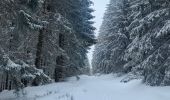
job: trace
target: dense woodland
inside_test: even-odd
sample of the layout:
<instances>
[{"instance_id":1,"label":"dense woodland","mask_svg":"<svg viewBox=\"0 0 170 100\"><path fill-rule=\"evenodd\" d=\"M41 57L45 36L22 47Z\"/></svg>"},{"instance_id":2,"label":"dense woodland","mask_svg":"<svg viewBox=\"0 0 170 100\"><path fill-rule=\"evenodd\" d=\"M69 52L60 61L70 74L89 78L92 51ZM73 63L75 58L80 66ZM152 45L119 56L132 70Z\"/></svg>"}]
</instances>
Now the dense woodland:
<instances>
[{"instance_id":1,"label":"dense woodland","mask_svg":"<svg viewBox=\"0 0 170 100\"><path fill-rule=\"evenodd\" d=\"M100 31L97 44L95 48L94 56L93 61L93 65L94 73L102 73L106 74L111 73L120 73L127 74L126 78L122 80L124 82L131 81L129 80L142 78L144 83L153 86L163 86L170 85L170 26L170 0L110 0L110 4L108 5Z\"/></svg>"},{"instance_id":2,"label":"dense woodland","mask_svg":"<svg viewBox=\"0 0 170 100\"><path fill-rule=\"evenodd\" d=\"M90 7L93 3L89 0L0 0L0 64L0 91L7 89L19 89L28 86L35 86L49 83L55 81L55 82L64 81L65 77L76 76L82 74L89 74L89 64L86 53L90 46L96 43L96 40L94 34L95 29L92 25L94 21L90 21L95 17L91 14L94 10Z\"/></svg>"},{"instance_id":3,"label":"dense woodland","mask_svg":"<svg viewBox=\"0 0 170 100\"><path fill-rule=\"evenodd\" d=\"M170 86L170 8L170 0L111 0L107 7L99 33L98 39L96 39L94 33L95 27L93 27L93 17L92 12L94 11L90 6L94 3L89 0L0 0L0 91L7 89L9 90L14 89L19 90L28 86L35 86L47 84L53 82L58 82L63 81L68 77L75 76L79 79L78 75L85 74L89 74L90 70L90 65L87 56L88 51L92 45L96 44L92 62L93 73L108 74L112 73L126 76L121 82L127 82L134 79L142 79L145 84L153 86Z\"/></svg>"}]
</instances>

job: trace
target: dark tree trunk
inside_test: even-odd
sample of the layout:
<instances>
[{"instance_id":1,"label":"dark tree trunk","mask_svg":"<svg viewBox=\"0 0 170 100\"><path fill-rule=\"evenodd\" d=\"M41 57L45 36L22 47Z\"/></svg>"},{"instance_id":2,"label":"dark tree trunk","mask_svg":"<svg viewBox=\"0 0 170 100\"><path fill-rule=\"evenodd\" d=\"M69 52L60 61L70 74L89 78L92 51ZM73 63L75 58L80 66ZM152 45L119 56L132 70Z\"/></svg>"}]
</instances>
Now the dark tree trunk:
<instances>
[{"instance_id":1,"label":"dark tree trunk","mask_svg":"<svg viewBox=\"0 0 170 100\"><path fill-rule=\"evenodd\" d=\"M64 57L62 54L60 57L59 55L56 59L56 66L54 75L55 81L56 82L58 82L62 80L64 76ZM59 47L63 49L64 49L64 35L60 33L59 36Z\"/></svg>"},{"instance_id":2,"label":"dark tree trunk","mask_svg":"<svg viewBox=\"0 0 170 100\"><path fill-rule=\"evenodd\" d=\"M7 71L6 76L6 80L5 85L5 89L8 90L8 87L9 75Z\"/></svg>"},{"instance_id":3,"label":"dark tree trunk","mask_svg":"<svg viewBox=\"0 0 170 100\"><path fill-rule=\"evenodd\" d=\"M39 31L38 41L36 55L35 64L36 68L41 69L42 57L43 41L44 37L44 31L46 30L42 29Z\"/></svg>"},{"instance_id":4,"label":"dark tree trunk","mask_svg":"<svg viewBox=\"0 0 170 100\"><path fill-rule=\"evenodd\" d=\"M59 36L59 47L64 48L64 35L60 33Z\"/></svg>"},{"instance_id":5,"label":"dark tree trunk","mask_svg":"<svg viewBox=\"0 0 170 100\"><path fill-rule=\"evenodd\" d=\"M64 64L64 60L63 56L59 56L58 58L57 56L56 63L55 74L54 72L55 76L54 74L55 82L58 82L62 80L64 76L63 73L64 75L64 67L63 69Z\"/></svg>"}]
</instances>

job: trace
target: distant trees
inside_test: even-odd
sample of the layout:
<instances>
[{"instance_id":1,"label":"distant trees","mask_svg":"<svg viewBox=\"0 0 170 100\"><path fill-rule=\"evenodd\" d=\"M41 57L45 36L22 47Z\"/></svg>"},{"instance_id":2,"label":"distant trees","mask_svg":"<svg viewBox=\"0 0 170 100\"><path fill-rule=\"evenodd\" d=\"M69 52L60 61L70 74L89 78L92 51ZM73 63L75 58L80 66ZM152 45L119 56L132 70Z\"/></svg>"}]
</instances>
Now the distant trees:
<instances>
[{"instance_id":1,"label":"distant trees","mask_svg":"<svg viewBox=\"0 0 170 100\"><path fill-rule=\"evenodd\" d=\"M93 65L95 69L94 70L98 72L105 73L119 72L128 73L128 76L122 81L127 81L136 78L143 78L143 82L150 85L154 86L161 85L170 85L169 71L169 42L169 5L169 1L163 0L111 0L105 15L103 25L102 25L99 37L99 42L96 47L96 51L94 55L94 61ZM118 8L113 8L116 4ZM115 12L120 12L116 15ZM118 3L113 3L111 2L120 2ZM116 71L118 67L120 70ZM111 5L115 5L112 8ZM111 22L105 22L109 20ZM111 11L114 12L115 13L111 13ZM117 22L119 24L116 26Z\"/></svg>"},{"instance_id":2,"label":"distant trees","mask_svg":"<svg viewBox=\"0 0 170 100\"><path fill-rule=\"evenodd\" d=\"M123 2L120 0L111 0L104 17L104 20L100 30L101 30L99 34L99 41L96 46L94 56L93 63L93 67L95 72L108 73L115 72L115 73L124 71L123 70L123 64L125 63L121 58L124 53L124 51L126 48L129 42L129 36L125 25L128 24L128 20L127 15L128 17L127 10L128 6L127 3L129 2Z\"/></svg>"},{"instance_id":3,"label":"distant trees","mask_svg":"<svg viewBox=\"0 0 170 100\"><path fill-rule=\"evenodd\" d=\"M9 74L10 78L11 71L15 72L14 69L4 71L7 66L4 66L9 63L4 61L4 59L8 59L10 61L20 69L14 73L14 77L16 73L17 82L20 82L17 85L20 83L26 86L28 85L39 85L50 82L54 78L56 82L64 80L65 77L76 75L84 73L88 74L88 62L86 53L89 47L95 43L94 30L96 29L92 26L93 22L90 20L94 17L90 14L94 11L89 6L93 3L88 0L81 0L83 1L75 0L39 0L0 0L0 9L1 7L0 16L0 48L3 50L0 53L1 57L0 61L2 62L0 65L0 78L1 76L6 79L0 79L0 86L4 85L4 80L8 80L12 79L5 76ZM31 79L24 76L33 76ZM5 55L8 58L4 58ZM40 73L42 74L35 74Z\"/></svg>"}]
</instances>

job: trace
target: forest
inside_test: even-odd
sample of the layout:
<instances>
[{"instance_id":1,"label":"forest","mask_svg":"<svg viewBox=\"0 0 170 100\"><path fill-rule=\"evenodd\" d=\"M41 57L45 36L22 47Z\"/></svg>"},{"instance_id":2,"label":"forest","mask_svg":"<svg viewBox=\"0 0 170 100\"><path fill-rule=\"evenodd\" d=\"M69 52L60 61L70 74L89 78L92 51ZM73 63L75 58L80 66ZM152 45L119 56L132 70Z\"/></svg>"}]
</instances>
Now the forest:
<instances>
[{"instance_id":1,"label":"forest","mask_svg":"<svg viewBox=\"0 0 170 100\"><path fill-rule=\"evenodd\" d=\"M54 79L56 83L57 82L64 80L65 77L88 73L89 69L88 65L89 65L86 53L91 45L95 44L96 40L94 36L94 32L95 28L91 25L94 23L90 20L95 16L90 15L93 10L89 6L93 3L88 0L37 0L1 0L0 3L0 35L0 78L0 90L7 89L13 89L18 87L20 88L31 85L36 86L49 83Z\"/></svg>"},{"instance_id":2,"label":"forest","mask_svg":"<svg viewBox=\"0 0 170 100\"><path fill-rule=\"evenodd\" d=\"M162 90L161 94L164 99L159 99L159 97L151 96L158 99L150 99L151 100L169 100L170 97L164 94L165 91L169 93L170 85L170 0L112 0L108 3L102 20L103 20L98 33L96 33L95 21L94 20L96 16L92 15L96 10L91 6L95 6L95 0L0 0L0 100L25 100L24 98L16 99L9 99L6 95L12 91L19 97L20 93L24 96L24 90L31 91L26 89L30 88L39 87L51 85L50 90L55 86L52 85L67 87L67 85L62 85L66 82L71 84L74 78L76 79L75 84L81 85L83 83L87 85L83 87L89 88L94 86L88 86L86 82L91 82L90 84L99 84L98 88L103 85L107 87L107 80L111 86L112 82L122 88L122 84L129 86L135 86L130 83L136 81L136 85L140 79L140 86L148 86L149 91L153 91L152 87L158 88L158 91ZM32 99L26 99L29 100L110 100L110 99L95 98L91 99L91 95L88 95L90 99L84 98L75 99L71 94L69 96L66 92L66 95L60 96L65 99L60 98L56 99L39 99L39 95ZM91 62L89 59L88 54L91 49L91 45L95 47L92 55L93 58ZM116 100L136 100L134 99L119 99L119 96ZM109 89L117 89L116 86L106 88ZM47 96L52 94L54 92L48 92ZM89 90L81 90L85 93ZM4 94L7 89L9 92ZM148 100L148 99L144 98L141 100ZM101 88L101 92L105 89ZM92 83L94 80L97 83ZM70 88L75 87L71 85ZM66 90L68 89L64 88L62 89Z\"/></svg>"},{"instance_id":3,"label":"forest","mask_svg":"<svg viewBox=\"0 0 170 100\"><path fill-rule=\"evenodd\" d=\"M168 0L111 0L106 12L104 18L103 24L102 24L98 39L98 42L95 49L93 63L94 73L102 73L106 74L111 73L123 73L129 75L121 81L127 82L134 79L142 78L144 83L153 86L170 86L170 68L169 64L170 60L170 47L169 43L170 35L169 36L170 30L170 1Z\"/></svg>"}]
</instances>

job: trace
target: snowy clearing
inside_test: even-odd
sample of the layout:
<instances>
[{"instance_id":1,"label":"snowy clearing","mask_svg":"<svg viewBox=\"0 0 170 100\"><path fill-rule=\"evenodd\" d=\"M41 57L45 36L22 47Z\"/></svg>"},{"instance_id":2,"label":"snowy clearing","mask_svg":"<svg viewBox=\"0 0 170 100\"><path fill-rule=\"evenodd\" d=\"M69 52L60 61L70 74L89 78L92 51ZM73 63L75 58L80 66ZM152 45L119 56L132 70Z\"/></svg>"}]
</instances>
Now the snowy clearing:
<instances>
[{"instance_id":1,"label":"snowy clearing","mask_svg":"<svg viewBox=\"0 0 170 100\"><path fill-rule=\"evenodd\" d=\"M54 83L49 85L36 87L29 87L25 89L27 95L23 97L17 98L15 96L12 91L3 91L0 95L0 100L170 100L170 87L152 87L141 84L141 80L134 80L128 83L120 83L121 78L123 77L116 78L115 76L111 75L94 76L90 76L82 75L84 76L80 76L80 80L78 82L75 77L69 78L67 82Z\"/></svg>"}]
</instances>

